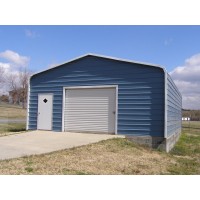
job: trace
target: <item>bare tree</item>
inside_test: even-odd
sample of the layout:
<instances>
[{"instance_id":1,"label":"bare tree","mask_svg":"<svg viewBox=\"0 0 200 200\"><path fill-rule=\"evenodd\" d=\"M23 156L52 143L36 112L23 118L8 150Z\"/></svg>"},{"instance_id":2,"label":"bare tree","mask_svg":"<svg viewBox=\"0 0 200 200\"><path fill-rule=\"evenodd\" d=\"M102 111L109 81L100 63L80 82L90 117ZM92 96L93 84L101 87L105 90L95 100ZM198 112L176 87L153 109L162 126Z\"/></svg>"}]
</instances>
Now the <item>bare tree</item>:
<instances>
[{"instance_id":1,"label":"bare tree","mask_svg":"<svg viewBox=\"0 0 200 200\"><path fill-rule=\"evenodd\" d=\"M3 67L1 65L0 67L0 82L1 84L5 82L4 74L5 72Z\"/></svg>"},{"instance_id":2,"label":"bare tree","mask_svg":"<svg viewBox=\"0 0 200 200\"><path fill-rule=\"evenodd\" d=\"M27 101L28 84L28 81L30 76L30 72L28 72L26 68L23 71L19 72L19 83L21 92L20 93L20 97L22 101L22 107L25 108L25 105Z\"/></svg>"},{"instance_id":3,"label":"bare tree","mask_svg":"<svg viewBox=\"0 0 200 200\"><path fill-rule=\"evenodd\" d=\"M14 74L11 74L7 75L7 79L6 77L7 81L6 80L7 84L7 85L10 91L9 90L9 95L12 100L11 104L12 103L15 104L19 103L20 99L19 97L20 93L19 95L20 92L19 90L20 88L19 83L19 79L18 75L19 77L18 73Z\"/></svg>"},{"instance_id":4,"label":"bare tree","mask_svg":"<svg viewBox=\"0 0 200 200\"><path fill-rule=\"evenodd\" d=\"M23 108L27 107L26 106L27 98L28 85L28 81L30 76L30 72L25 68L23 69L14 74L13 73L7 76L7 85L10 91L9 92L10 100L12 100L12 103L16 104L20 104L21 103Z\"/></svg>"},{"instance_id":5,"label":"bare tree","mask_svg":"<svg viewBox=\"0 0 200 200\"><path fill-rule=\"evenodd\" d=\"M4 84L3 86L4 83L4 79L5 81L4 76L4 69L1 65L0 68L0 87L3 88ZM2 100L3 99L0 99L0 103Z\"/></svg>"}]
</instances>

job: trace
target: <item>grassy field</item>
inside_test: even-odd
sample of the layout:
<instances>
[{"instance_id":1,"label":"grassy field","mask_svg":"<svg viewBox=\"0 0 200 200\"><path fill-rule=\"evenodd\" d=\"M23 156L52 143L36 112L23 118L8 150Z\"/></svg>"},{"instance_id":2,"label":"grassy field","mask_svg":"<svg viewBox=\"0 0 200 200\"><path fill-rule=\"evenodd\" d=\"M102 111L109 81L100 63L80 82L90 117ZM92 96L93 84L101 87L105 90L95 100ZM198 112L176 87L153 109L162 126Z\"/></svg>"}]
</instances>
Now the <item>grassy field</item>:
<instances>
[{"instance_id":1,"label":"grassy field","mask_svg":"<svg viewBox=\"0 0 200 200\"><path fill-rule=\"evenodd\" d=\"M183 132L178 143L176 145L174 149L168 154L164 152L147 148L133 143L125 139L113 139L85 146L64 150L42 155L32 156L15 159L0 161L0 174L60 174L64 175L71 174L85 175L92 174L130 174L134 175L141 174L200 174L200 122L190 122L190 127L187 122L183 124Z\"/></svg>"},{"instance_id":2,"label":"grassy field","mask_svg":"<svg viewBox=\"0 0 200 200\"><path fill-rule=\"evenodd\" d=\"M13 134L17 132L25 131L26 129L26 124L24 123L16 123L18 124L13 123L9 123L7 124L0 124L0 137L3 136Z\"/></svg>"},{"instance_id":3,"label":"grassy field","mask_svg":"<svg viewBox=\"0 0 200 200\"><path fill-rule=\"evenodd\" d=\"M0 119L20 119L18 118L25 119L26 117L26 109L22 109L21 107L16 105L12 105L1 102L0 105Z\"/></svg>"},{"instance_id":4,"label":"grassy field","mask_svg":"<svg viewBox=\"0 0 200 200\"><path fill-rule=\"evenodd\" d=\"M8 119L6 120L12 119L25 119L26 117L26 109L22 109L20 106L7 104L2 102L0 102L0 120L3 119ZM3 136L13 134L15 132L24 131L25 129L25 123L11 123L7 122L9 123L0 123L0 136Z\"/></svg>"},{"instance_id":5,"label":"grassy field","mask_svg":"<svg viewBox=\"0 0 200 200\"><path fill-rule=\"evenodd\" d=\"M182 134L179 140L174 148L170 153L173 157L175 157L177 162L176 165L170 166L169 170L171 174L200 174L200 122L190 121L192 122L183 122L182 128Z\"/></svg>"}]
</instances>

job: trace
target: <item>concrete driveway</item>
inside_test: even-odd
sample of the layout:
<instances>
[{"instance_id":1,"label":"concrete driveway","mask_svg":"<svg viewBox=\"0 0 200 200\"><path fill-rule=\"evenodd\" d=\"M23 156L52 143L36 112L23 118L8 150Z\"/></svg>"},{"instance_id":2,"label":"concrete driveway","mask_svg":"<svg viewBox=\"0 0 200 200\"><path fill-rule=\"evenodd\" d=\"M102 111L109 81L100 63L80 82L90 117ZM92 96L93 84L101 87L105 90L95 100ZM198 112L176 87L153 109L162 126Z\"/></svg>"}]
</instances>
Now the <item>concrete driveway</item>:
<instances>
[{"instance_id":1,"label":"concrete driveway","mask_svg":"<svg viewBox=\"0 0 200 200\"><path fill-rule=\"evenodd\" d=\"M97 142L102 140L106 140L112 138L123 138L124 136L97 134L73 133L65 132L39 131L31 131L29 132L1 137L0 138L0 160L21 157L31 155L47 153L59 150L70 148Z\"/></svg>"}]
</instances>

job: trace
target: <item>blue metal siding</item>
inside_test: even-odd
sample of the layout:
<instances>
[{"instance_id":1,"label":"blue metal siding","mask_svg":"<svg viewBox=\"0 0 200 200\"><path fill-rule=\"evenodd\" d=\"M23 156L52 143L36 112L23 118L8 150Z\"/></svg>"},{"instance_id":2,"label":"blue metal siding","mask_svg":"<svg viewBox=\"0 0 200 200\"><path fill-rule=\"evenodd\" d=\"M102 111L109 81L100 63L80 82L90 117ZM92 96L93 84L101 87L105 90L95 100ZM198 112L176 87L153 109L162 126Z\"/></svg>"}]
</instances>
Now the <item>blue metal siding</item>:
<instances>
[{"instance_id":1,"label":"blue metal siding","mask_svg":"<svg viewBox=\"0 0 200 200\"><path fill-rule=\"evenodd\" d=\"M39 93L54 93L53 112L53 130L58 131L62 131L62 111L63 87L78 86L87 86L110 85L118 85L118 134L137 135L164 136L164 71L160 68L153 67L140 64L136 64L91 56L87 56L77 60L46 71L35 75L31 78L30 85L30 90L29 129L37 129L37 101Z\"/></svg>"},{"instance_id":2,"label":"blue metal siding","mask_svg":"<svg viewBox=\"0 0 200 200\"><path fill-rule=\"evenodd\" d=\"M181 131L181 127L182 109L182 99L181 95L173 81L169 74L167 74L167 137L169 137L178 131Z\"/></svg>"}]
</instances>

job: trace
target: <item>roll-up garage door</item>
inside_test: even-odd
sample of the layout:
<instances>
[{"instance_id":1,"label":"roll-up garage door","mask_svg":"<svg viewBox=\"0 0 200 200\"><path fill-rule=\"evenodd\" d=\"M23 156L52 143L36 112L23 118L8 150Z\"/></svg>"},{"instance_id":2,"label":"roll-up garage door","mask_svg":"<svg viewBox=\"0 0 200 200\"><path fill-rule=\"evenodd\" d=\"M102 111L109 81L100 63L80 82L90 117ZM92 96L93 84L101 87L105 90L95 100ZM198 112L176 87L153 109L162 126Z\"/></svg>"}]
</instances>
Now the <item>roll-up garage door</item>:
<instances>
[{"instance_id":1,"label":"roll-up garage door","mask_svg":"<svg viewBox=\"0 0 200 200\"><path fill-rule=\"evenodd\" d=\"M114 134L115 130L116 96L116 88L89 88L85 89L66 89L65 94L65 98L64 121L64 130L72 132L86 132L101 133L105 133Z\"/></svg>"}]
</instances>

